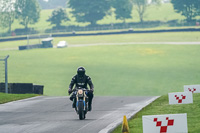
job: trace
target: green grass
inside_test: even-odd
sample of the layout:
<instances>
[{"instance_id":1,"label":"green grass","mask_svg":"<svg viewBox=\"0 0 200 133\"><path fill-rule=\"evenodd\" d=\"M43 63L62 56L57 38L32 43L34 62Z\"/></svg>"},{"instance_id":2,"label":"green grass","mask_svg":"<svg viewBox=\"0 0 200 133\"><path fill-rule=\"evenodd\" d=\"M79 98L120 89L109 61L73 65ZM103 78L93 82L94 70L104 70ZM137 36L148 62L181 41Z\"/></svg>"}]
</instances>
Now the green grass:
<instances>
[{"instance_id":1,"label":"green grass","mask_svg":"<svg viewBox=\"0 0 200 133\"><path fill-rule=\"evenodd\" d=\"M199 60L200 54L200 45L134 45L112 46L75 47L60 49L37 49L22 51L0 51L0 57L9 54L10 56L8 60L8 72L9 82L13 82L32 83L44 85L44 95L66 95L69 84L73 75L76 74L76 70L78 66L86 66L86 74L90 75L94 83L95 89L95 95L118 95L122 96L145 95L161 95L169 93L167 92L183 91L183 85L190 84L199 84L200 75L199 74L200 70L199 69L200 64ZM131 34L133 35L105 36L97 36L92 38L86 37L72 37L71 40L74 44L78 43L107 42L116 42L119 40L136 39L141 34ZM157 36L153 34L148 34L147 37L156 39L165 39L167 38L171 41L175 41L177 37L183 41L187 41L185 33L178 33L170 39L168 37L169 34L163 34L163 37ZM147 39L142 37L137 41L141 41Z\"/></svg>"},{"instance_id":2,"label":"green grass","mask_svg":"<svg viewBox=\"0 0 200 133\"><path fill-rule=\"evenodd\" d=\"M200 94L193 94L193 104L174 105L169 105L168 98L167 94L159 98L155 101L146 107L141 111L134 116L128 123L129 123L130 131L132 133L141 133L143 132L142 127L142 116L145 115L155 115L170 114L187 113L188 129L189 133L199 133L200 131L200 114L199 116L200 108L200 102L199 104L200 98ZM121 133L121 125L112 132L114 133Z\"/></svg>"},{"instance_id":3,"label":"green grass","mask_svg":"<svg viewBox=\"0 0 200 133\"><path fill-rule=\"evenodd\" d=\"M39 96L36 94L10 94L0 93L0 104L1 104L13 101L24 99L36 96Z\"/></svg>"},{"instance_id":4,"label":"green grass","mask_svg":"<svg viewBox=\"0 0 200 133\"><path fill-rule=\"evenodd\" d=\"M69 37L64 37L54 38L54 40L53 42L55 46L59 41L63 40L67 41L70 45L77 44L84 44L103 43L111 43L130 42L196 42L200 41L200 39L199 32L175 32L171 33L155 33L137 34L129 34L111 35L92 36L87 36ZM5 48L18 48L18 46L23 45L27 45L27 40L22 40L24 41L16 41L4 42L0 42L0 49ZM38 44L39 40L37 39L33 40L29 40L30 44Z\"/></svg>"}]
</instances>

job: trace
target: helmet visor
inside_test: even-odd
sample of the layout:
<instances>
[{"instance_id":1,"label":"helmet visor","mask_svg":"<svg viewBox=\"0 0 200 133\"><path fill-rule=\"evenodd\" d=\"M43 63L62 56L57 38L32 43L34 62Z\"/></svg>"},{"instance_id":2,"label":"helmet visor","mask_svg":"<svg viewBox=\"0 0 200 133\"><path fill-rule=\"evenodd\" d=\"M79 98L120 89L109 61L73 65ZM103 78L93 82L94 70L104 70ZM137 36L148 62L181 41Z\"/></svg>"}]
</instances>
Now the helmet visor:
<instances>
[{"instance_id":1,"label":"helmet visor","mask_svg":"<svg viewBox=\"0 0 200 133\"><path fill-rule=\"evenodd\" d=\"M77 72L79 76L84 76L85 75L85 71L79 71Z\"/></svg>"}]
</instances>

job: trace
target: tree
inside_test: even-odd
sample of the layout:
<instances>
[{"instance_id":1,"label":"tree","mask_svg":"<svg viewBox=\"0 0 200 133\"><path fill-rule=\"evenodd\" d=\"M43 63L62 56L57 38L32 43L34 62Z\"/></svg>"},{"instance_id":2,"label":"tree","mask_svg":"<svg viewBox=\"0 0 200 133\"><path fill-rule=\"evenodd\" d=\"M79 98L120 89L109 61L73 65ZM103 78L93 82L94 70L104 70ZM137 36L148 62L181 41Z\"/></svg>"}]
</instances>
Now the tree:
<instances>
[{"instance_id":1,"label":"tree","mask_svg":"<svg viewBox=\"0 0 200 133\"><path fill-rule=\"evenodd\" d=\"M102 19L106 14L109 10L111 6L109 0L69 0L69 2L68 3L70 8L72 8L72 10L71 12L78 22L90 22L91 25L95 25L97 21Z\"/></svg>"},{"instance_id":2,"label":"tree","mask_svg":"<svg viewBox=\"0 0 200 133\"><path fill-rule=\"evenodd\" d=\"M150 4L148 0L132 0L133 5L135 6L140 18L140 22L143 23L144 13L145 15L146 10L149 5ZM159 4L160 4L160 0L152 0L152 3Z\"/></svg>"},{"instance_id":3,"label":"tree","mask_svg":"<svg viewBox=\"0 0 200 133\"><path fill-rule=\"evenodd\" d=\"M133 8L131 1L129 0L113 0L112 3L113 8L115 8L116 19L124 20L125 23L125 19L131 18L132 8L133 10L132 6Z\"/></svg>"},{"instance_id":4,"label":"tree","mask_svg":"<svg viewBox=\"0 0 200 133\"><path fill-rule=\"evenodd\" d=\"M186 17L187 22L189 22L197 16L199 16L200 14L200 0L172 0L171 2L173 5L174 9L177 13L181 13L182 15Z\"/></svg>"},{"instance_id":5,"label":"tree","mask_svg":"<svg viewBox=\"0 0 200 133\"><path fill-rule=\"evenodd\" d=\"M34 0L16 0L15 5L16 18L19 19L21 25L25 26L25 30L26 29L28 28L28 24L34 24L39 21L40 15L40 7L38 1Z\"/></svg>"},{"instance_id":6,"label":"tree","mask_svg":"<svg viewBox=\"0 0 200 133\"><path fill-rule=\"evenodd\" d=\"M144 14L148 5L147 0L133 0L134 5L135 5L140 18L140 22L143 23L143 20Z\"/></svg>"},{"instance_id":7,"label":"tree","mask_svg":"<svg viewBox=\"0 0 200 133\"><path fill-rule=\"evenodd\" d=\"M14 1L12 0L0 0L0 21L1 19L0 23L1 27L6 28L8 28L8 32L11 32L11 28L13 21L14 23L15 16L14 5Z\"/></svg>"},{"instance_id":8,"label":"tree","mask_svg":"<svg viewBox=\"0 0 200 133\"><path fill-rule=\"evenodd\" d=\"M62 22L62 21L66 21L70 19L67 17L67 15L66 10L62 8L58 8L54 10L51 15L47 21L50 22L52 23L50 24L54 24L57 26L55 27L60 27L60 26Z\"/></svg>"}]
</instances>

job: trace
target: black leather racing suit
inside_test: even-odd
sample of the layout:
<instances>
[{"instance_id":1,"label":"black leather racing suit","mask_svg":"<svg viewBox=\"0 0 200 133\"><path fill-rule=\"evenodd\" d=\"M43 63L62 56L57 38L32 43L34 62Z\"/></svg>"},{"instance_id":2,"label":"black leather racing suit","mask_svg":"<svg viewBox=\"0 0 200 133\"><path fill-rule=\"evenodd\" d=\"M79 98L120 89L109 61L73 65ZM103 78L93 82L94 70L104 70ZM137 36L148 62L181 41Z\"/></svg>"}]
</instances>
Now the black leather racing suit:
<instances>
[{"instance_id":1,"label":"black leather racing suit","mask_svg":"<svg viewBox=\"0 0 200 133\"><path fill-rule=\"evenodd\" d=\"M77 75L75 75L72 79L70 85L69 84L69 89L73 89L74 84L76 89L77 88L79 87L88 89L87 84L89 85L91 92L90 90L87 94L88 98L88 104L91 105L92 103L93 95L94 87L92 81L90 77L86 75L81 76ZM73 93L70 98L70 100L72 100L73 102L73 98L74 98L76 97L74 93Z\"/></svg>"}]
</instances>

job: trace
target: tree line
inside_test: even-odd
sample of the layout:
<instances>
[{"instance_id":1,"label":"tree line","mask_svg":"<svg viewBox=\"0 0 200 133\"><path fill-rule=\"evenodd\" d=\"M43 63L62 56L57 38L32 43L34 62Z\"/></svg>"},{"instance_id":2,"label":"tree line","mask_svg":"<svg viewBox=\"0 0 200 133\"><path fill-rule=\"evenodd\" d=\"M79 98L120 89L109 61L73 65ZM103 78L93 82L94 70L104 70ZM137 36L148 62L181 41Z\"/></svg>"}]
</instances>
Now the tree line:
<instances>
[{"instance_id":1,"label":"tree line","mask_svg":"<svg viewBox=\"0 0 200 133\"><path fill-rule=\"evenodd\" d=\"M149 5L148 0L61 0L66 3L65 8L61 7L55 9L46 21L56 25L56 27L60 27L63 20L64 21L68 21L70 20L66 12L66 8L72 8L71 14L75 17L77 22L88 22L92 25L96 25L97 21L103 19L104 16L109 15L115 14L116 19L123 20L125 23L125 20L132 17L131 14L134 7L136 9L140 18L140 22L143 23L144 14ZM4 28L8 28L9 33L11 30L11 26L16 18L22 26L23 25L25 29L28 29L28 25L37 23L39 21L41 8L40 5L42 1L40 0L0 0L0 26ZM189 22L195 19L195 17L200 15L200 0L171 0L175 11L186 17L186 20ZM152 3L158 5L160 4L161 0L152 0ZM60 3L55 0L50 0L51 2L55 2Z\"/></svg>"}]
</instances>

